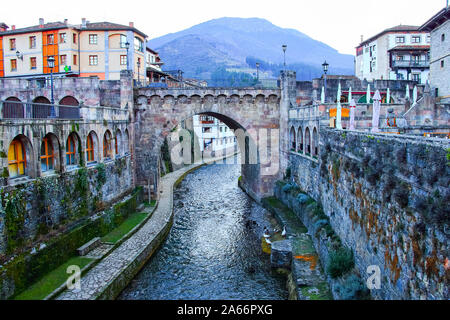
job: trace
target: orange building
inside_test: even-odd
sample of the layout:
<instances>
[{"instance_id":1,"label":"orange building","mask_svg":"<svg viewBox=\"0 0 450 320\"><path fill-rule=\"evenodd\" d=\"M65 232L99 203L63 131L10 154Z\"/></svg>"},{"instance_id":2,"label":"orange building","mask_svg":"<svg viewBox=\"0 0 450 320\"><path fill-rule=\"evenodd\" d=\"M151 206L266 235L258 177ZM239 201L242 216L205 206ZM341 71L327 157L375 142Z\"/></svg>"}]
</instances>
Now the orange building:
<instances>
[{"instance_id":1,"label":"orange building","mask_svg":"<svg viewBox=\"0 0 450 320\"><path fill-rule=\"evenodd\" d=\"M52 71L56 75L78 77L87 77L94 76L104 80L120 80L120 71L128 68L134 72L134 78L143 80L146 76L146 49L147 35L135 28L131 21L128 26L107 22L96 22L92 23L83 18L81 24L69 24L68 21L47 23L41 18L38 25L22 28L8 27L5 23L0 23L0 77L35 78L43 77L51 72L46 60L52 55L55 59L55 65Z\"/></svg>"}]
</instances>

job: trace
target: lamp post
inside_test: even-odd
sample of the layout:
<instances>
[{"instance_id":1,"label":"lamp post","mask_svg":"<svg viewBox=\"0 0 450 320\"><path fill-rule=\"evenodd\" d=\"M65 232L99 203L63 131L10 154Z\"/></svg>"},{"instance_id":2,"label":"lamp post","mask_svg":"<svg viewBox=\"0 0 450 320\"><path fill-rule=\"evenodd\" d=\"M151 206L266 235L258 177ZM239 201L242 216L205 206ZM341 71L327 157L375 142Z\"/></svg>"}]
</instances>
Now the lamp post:
<instances>
[{"instance_id":1,"label":"lamp post","mask_svg":"<svg viewBox=\"0 0 450 320\"><path fill-rule=\"evenodd\" d=\"M259 81L259 69L260 63L257 62L256 64L257 76L257 84Z\"/></svg>"},{"instance_id":2,"label":"lamp post","mask_svg":"<svg viewBox=\"0 0 450 320\"><path fill-rule=\"evenodd\" d=\"M129 52L128 54L129 50L130 44L128 41L125 43L125 47L127 51L127 70L129 70Z\"/></svg>"},{"instance_id":3,"label":"lamp post","mask_svg":"<svg viewBox=\"0 0 450 320\"><path fill-rule=\"evenodd\" d=\"M138 84L140 84L140 74L139 76L140 71L140 67L141 63L139 57L137 62L138 74Z\"/></svg>"},{"instance_id":4,"label":"lamp post","mask_svg":"<svg viewBox=\"0 0 450 320\"><path fill-rule=\"evenodd\" d=\"M286 61L285 56L286 58L285 52L286 54L287 45L282 45L282 47L284 54L284 69L286 72Z\"/></svg>"},{"instance_id":5,"label":"lamp post","mask_svg":"<svg viewBox=\"0 0 450 320\"><path fill-rule=\"evenodd\" d=\"M322 64L324 73L324 84L325 98L325 102L326 104L327 88L327 74L329 65L326 61L325 59L325 62Z\"/></svg>"},{"instance_id":6,"label":"lamp post","mask_svg":"<svg viewBox=\"0 0 450 320\"><path fill-rule=\"evenodd\" d=\"M53 69L55 65L55 59L53 56L49 56L47 59L47 63L49 68L50 68L51 74L51 112L50 117L52 118L56 117L55 112L54 105L54 101L53 82Z\"/></svg>"}]
</instances>

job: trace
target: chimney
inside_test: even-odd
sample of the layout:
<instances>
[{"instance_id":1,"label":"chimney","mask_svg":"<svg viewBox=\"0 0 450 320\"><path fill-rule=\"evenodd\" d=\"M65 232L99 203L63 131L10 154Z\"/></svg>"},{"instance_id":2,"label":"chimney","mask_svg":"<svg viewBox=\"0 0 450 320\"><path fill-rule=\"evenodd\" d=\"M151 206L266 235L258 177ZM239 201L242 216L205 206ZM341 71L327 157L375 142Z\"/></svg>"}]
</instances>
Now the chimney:
<instances>
[{"instance_id":1,"label":"chimney","mask_svg":"<svg viewBox=\"0 0 450 320\"><path fill-rule=\"evenodd\" d=\"M86 28L86 18L82 18L82 28Z\"/></svg>"},{"instance_id":2,"label":"chimney","mask_svg":"<svg viewBox=\"0 0 450 320\"><path fill-rule=\"evenodd\" d=\"M362 36L361 34L361 44L363 42L364 38L363 34Z\"/></svg>"},{"instance_id":3,"label":"chimney","mask_svg":"<svg viewBox=\"0 0 450 320\"><path fill-rule=\"evenodd\" d=\"M11 26L12 30L15 30L17 28L15 27L17 26L13 25Z\"/></svg>"},{"instance_id":4,"label":"chimney","mask_svg":"<svg viewBox=\"0 0 450 320\"><path fill-rule=\"evenodd\" d=\"M68 25L66 24L68 24L68 19L64 19L64 24Z\"/></svg>"},{"instance_id":5,"label":"chimney","mask_svg":"<svg viewBox=\"0 0 450 320\"><path fill-rule=\"evenodd\" d=\"M134 28L134 22L129 22L129 27Z\"/></svg>"},{"instance_id":6,"label":"chimney","mask_svg":"<svg viewBox=\"0 0 450 320\"><path fill-rule=\"evenodd\" d=\"M39 18L39 27L42 28L43 28L44 24L44 19L43 18Z\"/></svg>"}]
</instances>

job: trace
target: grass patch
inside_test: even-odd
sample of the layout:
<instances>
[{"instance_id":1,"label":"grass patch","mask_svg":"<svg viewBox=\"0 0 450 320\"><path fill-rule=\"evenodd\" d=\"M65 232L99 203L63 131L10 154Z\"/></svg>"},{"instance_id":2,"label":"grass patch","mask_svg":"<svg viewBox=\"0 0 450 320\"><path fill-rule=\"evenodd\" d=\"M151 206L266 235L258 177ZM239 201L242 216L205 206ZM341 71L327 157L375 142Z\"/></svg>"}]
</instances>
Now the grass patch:
<instances>
[{"instance_id":1,"label":"grass patch","mask_svg":"<svg viewBox=\"0 0 450 320\"><path fill-rule=\"evenodd\" d=\"M43 278L31 286L26 290L17 296L16 295L15 300L42 300L65 282L69 276L66 272L68 266L73 265L78 265L81 269L94 259L83 257L73 257L63 264L43 277Z\"/></svg>"},{"instance_id":2,"label":"grass patch","mask_svg":"<svg viewBox=\"0 0 450 320\"><path fill-rule=\"evenodd\" d=\"M302 295L308 299L309 300L333 300L332 296L328 288L328 286L326 282L321 282L316 286L312 286L300 287Z\"/></svg>"},{"instance_id":3,"label":"grass patch","mask_svg":"<svg viewBox=\"0 0 450 320\"><path fill-rule=\"evenodd\" d=\"M115 243L118 241L129 232L136 226L146 218L148 214L147 212L138 212L140 213L136 213L130 214L130 215L125 221L116 228L102 238L103 243L104 242Z\"/></svg>"}]
</instances>

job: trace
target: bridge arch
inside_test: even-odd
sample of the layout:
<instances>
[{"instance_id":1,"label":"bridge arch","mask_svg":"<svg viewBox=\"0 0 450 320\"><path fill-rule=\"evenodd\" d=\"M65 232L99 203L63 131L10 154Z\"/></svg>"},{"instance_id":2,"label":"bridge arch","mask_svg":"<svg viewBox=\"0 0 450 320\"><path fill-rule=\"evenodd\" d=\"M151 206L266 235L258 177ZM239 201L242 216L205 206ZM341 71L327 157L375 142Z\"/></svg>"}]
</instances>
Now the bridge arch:
<instances>
[{"instance_id":1,"label":"bridge arch","mask_svg":"<svg viewBox=\"0 0 450 320\"><path fill-rule=\"evenodd\" d=\"M237 133L236 140L241 152L242 174L242 183L246 185L245 189L254 194L255 198L272 193L273 183L279 176L279 164L278 151L279 147L280 93L278 89L232 89L220 88L188 89L154 88L141 88L135 92L137 98L135 106L135 112L138 123L133 131L136 147L136 183L147 188L152 185L156 193L160 172L160 151L166 137L172 134L172 130L183 123L194 115L205 115L214 117L221 121ZM175 97L175 106L169 107L162 103L168 95ZM256 150L246 159L242 158L246 150ZM169 144L179 142L168 138ZM270 148L276 148L277 152L269 152ZM261 147L263 139L265 144ZM148 98L145 102L144 96Z\"/></svg>"}]
</instances>

